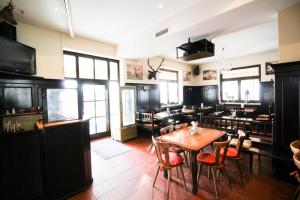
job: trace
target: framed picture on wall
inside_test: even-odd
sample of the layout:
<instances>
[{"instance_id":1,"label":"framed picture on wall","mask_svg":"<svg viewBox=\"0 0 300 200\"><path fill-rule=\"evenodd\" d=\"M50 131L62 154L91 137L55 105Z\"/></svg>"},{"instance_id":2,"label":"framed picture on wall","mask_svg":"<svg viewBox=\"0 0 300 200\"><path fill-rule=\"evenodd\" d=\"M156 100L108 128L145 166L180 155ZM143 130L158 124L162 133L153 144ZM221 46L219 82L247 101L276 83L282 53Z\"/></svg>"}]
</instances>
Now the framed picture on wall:
<instances>
[{"instance_id":1,"label":"framed picture on wall","mask_svg":"<svg viewBox=\"0 0 300 200\"><path fill-rule=\"evenodd\" d=\"M191 82L191 72L185 71L183 71L183 81L187 82Z\"/></svg>"},{"instance_id":2,"label":"framed picture on wall","mask_svg":"<svg viewBox=\"0 0 300 200\"><path fill-rule=\"evenodd\" d=\"M127 79L130 80L143 80L143 66L141 65L131 64L127 64Z\"/></svg>"},{"instance_id":3,"label":"framed picture on wall","mask_svg":"<svg viewBox=\"0 0 300 200\"><path fill-rule=\"evenodd\" d=\"M266 62L265 65L265 69L266 75L270 75L274 74L274 71L272 67L271 68L271 64L274 64L276 62Z\"/></svg>"},{"instance_id":4,"label":"framed picture on wall","mask_svg":"<svg viewBox=\"0 0 300 200\"><path fill-rule=\"evenodd\" d=\"M204 70L203 73L203 80L217 80L217 71L215 70Z\"/></svg>"}]
</instances>

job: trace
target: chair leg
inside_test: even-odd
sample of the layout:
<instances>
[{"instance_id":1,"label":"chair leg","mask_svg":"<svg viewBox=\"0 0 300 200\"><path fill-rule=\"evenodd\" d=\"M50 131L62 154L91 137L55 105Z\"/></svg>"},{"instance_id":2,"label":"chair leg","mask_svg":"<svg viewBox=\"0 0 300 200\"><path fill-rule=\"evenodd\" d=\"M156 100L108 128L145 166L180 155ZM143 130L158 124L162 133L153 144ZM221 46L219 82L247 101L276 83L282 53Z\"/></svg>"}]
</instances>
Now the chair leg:
<instances>
[{"instance_id":1,"label":"chair leg","mask_svg":"<svg viewBox=\"0 0 300 200\"><path fill-rule=\"evenodd\" d=\"M155 185L155 184L159 171L160 167L158 166L155 177L153 184L153 188Z\"/></svg>"},{"instance_id":2,"label":"chair leg","mask_svg":"<svg viewBox=\"0 0 300 200\"><path fill-rule=\"evenodd\" d=\"M238 169L240 176L240 183L242 187L244 187L243 182L243 175L239 162L239 160L235 160L236 165Z\"/></svg>"},{"instance_id":3,"label":"chair leg","mask_svg":"<svg viewBox=\"0 0 300 200\"><path fill-rule=\"evenodd\" d=\"M227 168L223 167L223 171L226 179L229 185L231 190L232 190L231 182L226 169Z\"/></svg>"},{"instance_id":4,"label":"chair leg","mask_svg":"<svg viewBox=\"0 0 300 200\"><path fill-rule=\"evenodd\" d=\"M198 180L197 184L199 185L199 182L202 169L202 163L199 163L198 177L197 180Z\"/></svg>"},{"instance_id":5,"label":"chair leg","mask_svg":"<svg viewBox=\"0 0 300 200\"><path fill-rule=\"evenodd\" d=\"M249 164L250 172L252 175L253 171L253 153L249 153Z\"/></svg>"},{"instance_id":6,"label":"chair leg","mask_svg":"<svg viewBox=\"0 0 300 200\"><path fill-rule=\"evenodd\" d=\"M167 191L167 199L169 199L169 195L170 185L171 177L172 173L171 175L172 171L170 168L168 171L168 177L167 188L168 186Z\"/></svg>"},{"instance_id":7,"label":"chair leg","mask_svg":"<svg viewBox=\"0 0 300 200\"><path fill-rule=\"evenodd\" d=\"M180 167L180 169L183 180L186 191L187 189L185 178L182 167L182 165L178 166Z\"/></svg>"},{"instance_id":8,"label":"chair leg","mask_svg":"<svg viewBox=\"0 0 300 200\"><path fill-rule=\"evenodd\" d=\"M213 178L214 186L215 191L216 199L219 199L218 190L216 177L216 173L215 169L210 167L210 169L212 173Z\"/></svg>"},{"instance_id":9,"label":"chair leg","mask_svg":"<svg viewBox=\"0 0 300 200\"><path fill-rule=\"evenodd\" d=\"M176 177L179 178L178 167L176 167Z\"/></svg>"},{"instance_id":10,"label":"chair leg","mask_svg":"<svg viewBox=\"0 0 300 200\"><path fill-rule=\"evenodd\" d=\"M210 169L208 167L208 179L210 179Z\"/></svg>"},{"instance_id":11,"label":"chair leg","mask_svg":"<svg viewBox=\"0 0 300 200\"><path fill-rule=\"evenodd\" d=\"M220 168L219 170L218 168L216 176L217 180L218 182L219 180Z\"/></svg>"},{"instance_id":12,"label":"chair leg","mask_svg":"<svg viewBox=\"0 0 300 200\"><path fill-rule=\"evenodd\" d=\"M189 163L188 165L189 162L187 156L185 152L183 152L184 158L185 158L185 162L188 168L189 168Z\"/></svg>"}]
</instances>

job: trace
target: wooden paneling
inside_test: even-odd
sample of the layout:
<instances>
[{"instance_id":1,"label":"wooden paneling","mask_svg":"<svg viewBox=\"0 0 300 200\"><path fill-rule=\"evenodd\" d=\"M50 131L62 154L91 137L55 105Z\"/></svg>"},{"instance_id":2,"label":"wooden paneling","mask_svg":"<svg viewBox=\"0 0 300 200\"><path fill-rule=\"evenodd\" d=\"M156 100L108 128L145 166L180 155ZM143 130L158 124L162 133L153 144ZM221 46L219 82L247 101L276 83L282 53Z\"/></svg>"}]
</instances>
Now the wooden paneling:
<instances>
[{"instance_id":1,"label":"wooden paneling","mask_svg":"<svg viewBox=\"0 0 300 200\"><path fill-rule=\"evenodd\" d=\"M273 136L274 146L276 150L289 152L289 144L294 140L299 139L300 133L299 110L299 99L300 91L299 93L300 85L300 62L292 62L290 63L284 63L272 65L275 71L275 127Z\"/></svg>"},{"instance_id":2,"label":"wooden paneling","mask_svg":"<svg viewBox=\"0 0 300 200\"><path fill-rule=\"evenodd\" d=\"M33 131L32 132L28 132L17 135L0 135L0 189L1 199L36 199L42 196L42 169L41 162L40 139L40 135Z\"/></svg>"},{"instance_id":3,"label":"wooden paneling","mask_svg":"<svg viewBox=\"0 0 300 200\"><path fill-rule=\"evenodd\" d=\"M160 95L159 86L157 85L135 85L136 87L136 91L137 97L136 102L137 100L137 111L159 111L160 109Z\"/></svg>"},{"instance_id":4,"label":"wooden paneling","mask_svg":"<svg viewBox=\"0 0 300 200\"><path fill-rule=\"evenodd\" d=\"M183 89L183 95L184 105L190 106L195 105L196 105L200 106L202 102L205 106L215 106L218 102L218 87L217 85L213 85L211 86L184 86Z\"/></svg>"}]
</instances>

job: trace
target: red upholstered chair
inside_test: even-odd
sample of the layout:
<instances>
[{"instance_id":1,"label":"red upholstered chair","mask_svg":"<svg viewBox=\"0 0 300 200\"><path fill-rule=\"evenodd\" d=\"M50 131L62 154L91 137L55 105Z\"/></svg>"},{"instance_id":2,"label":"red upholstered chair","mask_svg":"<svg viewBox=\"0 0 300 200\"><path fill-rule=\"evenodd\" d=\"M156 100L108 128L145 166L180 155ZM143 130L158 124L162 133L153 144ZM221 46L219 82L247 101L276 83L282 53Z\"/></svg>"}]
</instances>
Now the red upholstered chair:
<instances>
[{"instance_id":1,"label":"red upholstered chair","mask_svg":"<svg viewBox=\"0 0 300 200\"><path fill-rule=\"evenodd\" d=\"M154 144L156 154L157 156L157 164L158 166L153 184L154 188L155 184L158 174L160 170L167 170L168 178L168 187L166 197L167 195L167 199L169 199L170 179L171 181L172 172L172 168L177 167L175 168L179 167L182 175L184 185L186 190L187 190L185 179L183 171L182 166L184 162L184 158L179 154L172 152L169 151L170 147L169 143L162 142L157 140L152 136L153 146Z\"/></svg>"},{"instance_id":2,"label":"red upholstered chair","mask_svg":"<svg viewBox=\"0 0 300 200\"><path fill-rule=\"evenodd\" d=\"M198 164L199 162L198 175L198 183L199 183L202 167L204 165L208 167L208 171L212 173L213 177L214 187L215 191L216 199L219 199L217 184L218 179L217 175L221 170L224 174L227 181L231 189L231 185L225 166L225 162L226 156L222 156L221 157L220 153L223 148L224 153L226 154L229 144L230 141L225 141L223 142L214 142L213 145L214 151L212 152L205 152L205 151L198 154L197 159Z\"/></svg>"},{"instance_id":3,"label":"red upholstered chair","mask_svg":"<svg viewBox=\"0 0 300 200\"><path fill-rule=\"evenodd\" d=\"M240 166L239 161L241 158L240 154L241 148L243 145L244 139L245 141L245 136L240 136L238 139L237 144L236 142L236 147L229 147L227 151L227 154L226 153L224 150L221 150L221 155L222 155L226 154L227 159L229 160L233 160L235 163L237 167L240 177L240 183L243 188L243 175L242 170Z\"/></svg>"},{"instance_id":4,"label":"red upholstered chair","mask_svg":"<svg viewBox=\"0 0 300 200\"><path fill-rule=\"evenodd\" d=\"M170 147L170 151L173 152L177 153L178 154L183 153L184 157L186 161L187 166L189 169L189 166L187 160L187 156L184 150L178 148L172 147ZM169 125L171 126L167 126L160 129L160 133L161 135L165 135L166 134L174 131L174 125Z\"/></svg>"}]
</instances>

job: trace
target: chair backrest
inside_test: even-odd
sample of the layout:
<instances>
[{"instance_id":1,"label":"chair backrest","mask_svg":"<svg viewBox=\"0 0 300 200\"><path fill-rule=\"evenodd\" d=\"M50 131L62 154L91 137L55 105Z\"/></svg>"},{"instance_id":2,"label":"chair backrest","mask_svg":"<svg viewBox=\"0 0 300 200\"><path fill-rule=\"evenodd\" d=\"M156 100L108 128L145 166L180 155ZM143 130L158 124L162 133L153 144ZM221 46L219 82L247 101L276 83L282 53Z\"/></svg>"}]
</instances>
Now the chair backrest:
<instances>
[{"instance_id":1,"label":"chair backrest","mask_svg":"<svg viewBox=\"0 0 300 200\"><path fill-rule=\"evenodd\" d=\"M141 113L141 120L144 121L152 121L153 117L153 113Z\"/></svg>"},{"instance_id":2,"label":"chair backrest","mask_svg":"<svg viewBox=\"0 0 300 200\"><path fill-rule=\"evenodd\" d=\"M168 143L163 142L159 141L152 136L152 141L155 148L155 150L157 157L159 165L167 168L171 168L170 163L169 149L171 145Z\"/></svg>"},{"instance_id":3,"label":"chair backrest","mask_svg":"<svg viewBox=\"0 0 300 200\"><path fill-rule=\"evenodd\" d=\"M245 132L244 132L240 130L238 130L238 133L239 137L237 142L236 149L238 152L238 156L239 156L241 149L241 148L243 145L244 141L246 137L246 136Z\"/></svg>"},{"instance_id":4,"label":"chair backrest","mask_svg":"<svg viewBox=\"0 0 300 200\"><path fill-rule=\"evenodd\" d=\"M219 142L214 142L213 144L215 156L215 164L216 166L223 165L225 161L228 147L230 142L228 139L227 141ZM222 157L221 158L220 153L221 149L223 149L223 153L224 152Z\"/></svg>"},{"instance_id":5,"label":"chair backrest","mask_svg":"<svg viewBox=\"0 0 300 200\"><path fill-rule=\"evenodd\" d=\"M161 135L165 135L166 134L174 131L174 125L170 125L165 127L164 127L160 129L160 133Z\"/></svg>"},{"instance_id":6,"label":"chair backrest","mask_svg":"<svg viewBox=\"0 0 300 200\"><path fill-rule=\"evenodd\" d=\"M175 130L177 130L181 129L185 127L188 127L188 123L181 123L183 124L179 124L175 126Z\"/></svg>"}]
</instances>

